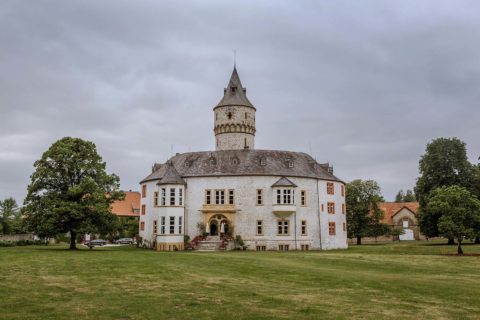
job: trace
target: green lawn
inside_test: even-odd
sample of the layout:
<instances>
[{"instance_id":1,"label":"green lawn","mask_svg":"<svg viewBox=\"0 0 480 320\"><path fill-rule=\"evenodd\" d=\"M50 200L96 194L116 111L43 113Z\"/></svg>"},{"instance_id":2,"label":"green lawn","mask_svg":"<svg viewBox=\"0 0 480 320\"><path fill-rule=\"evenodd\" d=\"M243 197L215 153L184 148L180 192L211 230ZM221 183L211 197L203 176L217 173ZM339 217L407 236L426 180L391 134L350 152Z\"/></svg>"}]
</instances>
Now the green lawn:
<instances>
[{"instance_id":1,"label":"green lawn","mask_svg":"<svg viewBox=\"0 0 480 320\"><path fill-rule=\"evenodd\" d=\"M0 319L368 319L480 319L480 257L462 257L442 256L441 253L455 253L456 247L445 246L438 243L414 242L416 243L354 246L347 250L323 252L278 252L164 253L127 247L86 250L71 252L60 246L0 248ZM469 245L464 247L466 253L480 253L480 245Z\"/></svg>"}]
</instances>

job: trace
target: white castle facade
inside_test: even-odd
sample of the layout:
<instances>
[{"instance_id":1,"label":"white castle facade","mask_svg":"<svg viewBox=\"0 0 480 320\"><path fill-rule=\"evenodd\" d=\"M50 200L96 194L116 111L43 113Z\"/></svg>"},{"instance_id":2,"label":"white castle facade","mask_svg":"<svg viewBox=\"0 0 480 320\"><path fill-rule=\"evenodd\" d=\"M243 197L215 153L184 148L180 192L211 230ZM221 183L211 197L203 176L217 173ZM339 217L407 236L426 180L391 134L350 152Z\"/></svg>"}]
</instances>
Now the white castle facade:
<instances>
[{"instance_id":1,"label":"white castle facade","mask_svg":"<svg viewBox=\"0 0 480 320\"><path fill-rule=\"evenodd\" d=\"M310 156L304 153L272 150L256 150L254 142L256 130L255 125L255 108L248 99L235 67L222 99L214 109L214 129L216 144L216 151L183 153L175 155L164 164L155 164L150 175L140 182L142 190L140 224L140 236L147 245L159 250L183 250L185 235L192 239L203 233L209 233L209 241L232 239L240 235L247 250L311 250L347 248L344 183L333 175L333 169L327 164L319 164Z\"/></svg>"}]
</instances>

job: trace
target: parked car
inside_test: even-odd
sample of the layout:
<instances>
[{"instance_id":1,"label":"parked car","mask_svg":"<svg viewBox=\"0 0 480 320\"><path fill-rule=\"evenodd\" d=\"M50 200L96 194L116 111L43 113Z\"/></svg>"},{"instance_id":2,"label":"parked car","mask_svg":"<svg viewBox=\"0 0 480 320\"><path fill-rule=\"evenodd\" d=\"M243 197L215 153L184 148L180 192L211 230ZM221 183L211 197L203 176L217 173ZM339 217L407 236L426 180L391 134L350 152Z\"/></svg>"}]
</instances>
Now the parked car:
<instances>
[{"instance_id":1,"label":"parked car","mask_svg":"<svg viewBox=\"0 0 480 320\"><path fill-rule=\"evenodd\" d=\"M116 241L117 244L134 244L134 240L131 238L121 238Z\"/></svg>"},{"instance_id":2,"label":"parked car","mask_svg":"<svg viewBox=\"0 0 480 320\"><path fill-rule=\"evenodd\" d=\"M101 239L94 239L96 240L92 240L86 244L89 246L103 246L108 243L106 242L108 241Z\"/></svg>"}]
</instances>

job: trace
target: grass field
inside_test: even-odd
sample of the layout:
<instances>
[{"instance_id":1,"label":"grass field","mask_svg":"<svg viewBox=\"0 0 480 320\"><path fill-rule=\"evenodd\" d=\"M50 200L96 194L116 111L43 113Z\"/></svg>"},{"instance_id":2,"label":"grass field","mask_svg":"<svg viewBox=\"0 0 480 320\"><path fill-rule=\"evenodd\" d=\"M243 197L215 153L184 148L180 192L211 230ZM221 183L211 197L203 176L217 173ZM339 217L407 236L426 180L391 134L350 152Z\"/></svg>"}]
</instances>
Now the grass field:
<instances>
[{"instance_id":1,"label":"grass field","mask_svg":"<svg viewBox=\"0 0 480 320\"><path fill-rule=\"evenodd\" d=\"M13 319L480 319L480 257L456 257L439 255L443 253L455 253L456 248L435 243L415 242L416 243L354 246L347 250L323 252L279 252L163 253L129 247L86 250L71 252L61 246L0 248L0 319ZM466 253L480 253L480 245L469 245L464 247Z\"/></svg>"}]
</instances>

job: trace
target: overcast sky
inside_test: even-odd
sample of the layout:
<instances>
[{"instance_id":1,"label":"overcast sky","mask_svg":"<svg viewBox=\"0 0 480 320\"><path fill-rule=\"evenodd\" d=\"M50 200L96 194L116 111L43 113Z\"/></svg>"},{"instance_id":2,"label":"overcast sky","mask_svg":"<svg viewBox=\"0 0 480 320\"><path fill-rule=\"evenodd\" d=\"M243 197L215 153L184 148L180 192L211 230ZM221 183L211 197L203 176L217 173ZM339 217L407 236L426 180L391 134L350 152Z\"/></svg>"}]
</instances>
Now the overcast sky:
<instances>
[{"instance_id":1,"label":"overcast sky","mask_svg":"<svg viewBox=\"0 0 480 320\"><path fill-rule=\"evenodd\" d=\"M480 1L277 1L42 1L3 0L0 7L0 199L12 196L22 203L34 162L55 141L65 136L74 136L94 141L110 172L120 175L122 188L139 190L138 182L149 173L154 162L163 162L176 152L214 150L213 108L221 98L233 67L233 49L237 50L237 68L250 100L256 107L256 148L310 152L318 161L332 163L337 176L346 181L358 178L378 181L386 198L391 200L399 189L412 188L418 175L418 161L428 142L437 137L457 137L466 142L471 161L476 163L480 150Z\"/></svg>"}]
</instances>

